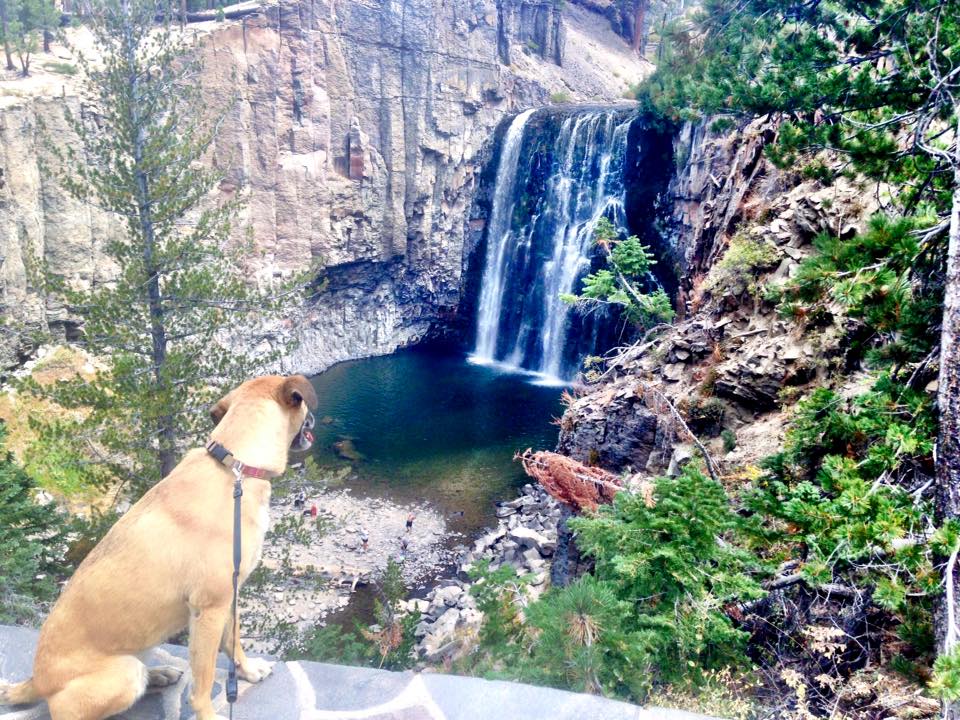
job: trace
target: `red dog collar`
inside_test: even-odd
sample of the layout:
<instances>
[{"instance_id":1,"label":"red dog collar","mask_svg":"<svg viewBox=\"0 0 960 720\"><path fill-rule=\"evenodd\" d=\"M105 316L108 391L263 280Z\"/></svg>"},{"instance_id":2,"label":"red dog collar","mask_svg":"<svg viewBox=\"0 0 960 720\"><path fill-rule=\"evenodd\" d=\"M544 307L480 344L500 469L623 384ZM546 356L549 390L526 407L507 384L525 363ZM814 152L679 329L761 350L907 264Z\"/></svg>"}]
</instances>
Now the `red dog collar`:
<instances>
[{"instance_id":1,"label":"red dog collar","mask_svg":"<svg viewBox=\"0 0 960 720\"><path fill-rule=\"evenodd\" d=\"M216 460L241 476L253 477L263 479L267 479L275 477L279 477L279 473L247 465L237 460L231 452L218 442L211 440L206 446L207 452Z\"/></svg>"}]
</instances>

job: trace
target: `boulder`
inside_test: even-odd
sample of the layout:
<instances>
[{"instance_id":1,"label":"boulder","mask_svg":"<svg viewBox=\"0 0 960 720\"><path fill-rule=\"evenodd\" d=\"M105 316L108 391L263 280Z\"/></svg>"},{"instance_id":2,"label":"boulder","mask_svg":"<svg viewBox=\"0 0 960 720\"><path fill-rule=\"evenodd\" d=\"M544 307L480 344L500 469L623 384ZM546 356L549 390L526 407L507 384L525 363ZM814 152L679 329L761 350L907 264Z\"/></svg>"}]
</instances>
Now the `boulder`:
<instances>
[{"instance_id":1,"label":"boulder","mask_svg":"<svg viewBox=\"0 0 960 720\"><path fill-rule=\"evenodd\" d=\"M604 392L588 396L567 409L562 419L557 451L589 465L598 465L617 473L629 466L636 468L644 468L657 445L658 416L646 407L633 384L621 383Z\"/></svg>"},{"instance_id":2,"label":"boulder","mask_svg":"<svg viewBox=\"0 0 960 720\"><path fill-rule=\"evenodd\" d=\"M684 467L695 455L695 451L693 446L688 444L683 444L675 446L668 466L667 473L670 477L676 477L680 475Z\"/></svg>"},{"instance_id":3,"label":"boulder","mask_svg":"<svg viewBox=\"0 0 960 720\"><path fill-rule=\"evenodd\" d=\"M520 546L535 549L539 554L547 556L552 555L556 547L556 540L548 538L544 535L531 529L523 527L518 527L510 531L509 538Z\"/></svg>"},{"instance_id":4,"label":"boulder","mask_svg":"<svg viewBox=\"0 0 960 720\"><path fill-rule=\"evenodd\" d=\"M527 568L532 570L534 568L534 564L542 565L544 562L540 551L535 548L531 547L522 552L523 563Z\"/></svg>"},{"instance_id":5,"label":"boulder","mask_svg":"<svg viewBox=\"0 0 960 720\"><path fill-rule=\"evenodd\" d=\"M730 399L750 408L758 410L769 410L775 408L779 401L779 394L787 374L785 366L779 358L770 358L754 355L736 361L725 363L719 371L714 384L714 391L717 396Z\"/></svg>"},{"instance_id":6,"label":"boulder","mask_svg":"<svg viewBox=\"0 0 960 720\"><path fill-rule=\"evenodd\" d=\"M487 533L476 540L474 544L474 552L479 553L493 545L506 534L506 529L502 527L498 527L497 529Z\"/></svg>"},{"instance_id":7,"label":"boulder","mask_svg":"<svg viewBox=\"0 0 960 720\"><path fill-rule=\"evenodd\" d=\"M441 603L447 607L456 607L459 598L463 593L463 589L455 585L437 589L433 599L433 604L439 606Z\"/></svg>"},{"instance_id":8,"label":"boulder","mask_svg":"<svg viewBox=\"0 0 960 720\"><path fill-rule=\"evenodd\" d=\"M429 662L437 662L453 655L459 648L461 644L456 635L457 627L461 619L461 610L454 608L449 608L431 625L427 628L427 632L423 638L418 649L421 655Z\"/></svg>"}]
</instances>

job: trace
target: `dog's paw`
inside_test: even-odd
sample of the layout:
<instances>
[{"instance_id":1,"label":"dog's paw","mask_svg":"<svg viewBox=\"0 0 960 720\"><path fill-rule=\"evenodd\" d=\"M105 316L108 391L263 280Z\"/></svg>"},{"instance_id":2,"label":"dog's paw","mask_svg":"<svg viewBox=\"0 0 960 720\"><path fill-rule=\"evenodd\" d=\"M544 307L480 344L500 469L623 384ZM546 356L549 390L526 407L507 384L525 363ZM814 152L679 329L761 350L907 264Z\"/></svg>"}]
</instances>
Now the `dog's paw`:
<instances>
[{"instance_id":1,"label":"dog's paw","mask_svg":"<svg viewBox=\"0 0 960 720\"><path fill-rule=\"evenodd\" d=\"M239 673L240 678L248 682L255 683L259 682L266 677L272 672L273 663L261 658L248 658L246 663L243 667L239 668Z\"/></svg>"},{"instance_id":2,"label":"dog's paw","mask_svg":"<svg viewBox=\"0 0 960 720\"><path fill-rule=\"evenodd\" d=\"M162 666L158 667L153 667L148 669L148 688L153 689L168 687L178 682L183 674L181 670L171 666Z\"/></svg>"}]
</instances>

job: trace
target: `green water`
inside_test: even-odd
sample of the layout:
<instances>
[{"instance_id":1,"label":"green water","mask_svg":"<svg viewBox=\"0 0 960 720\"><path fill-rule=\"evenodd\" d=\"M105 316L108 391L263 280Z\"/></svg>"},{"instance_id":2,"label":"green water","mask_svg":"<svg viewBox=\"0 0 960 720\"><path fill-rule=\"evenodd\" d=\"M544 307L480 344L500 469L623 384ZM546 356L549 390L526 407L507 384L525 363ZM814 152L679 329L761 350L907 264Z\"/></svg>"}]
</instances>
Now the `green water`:
<instances>
[{"instance_id":1,"label":"green water","mask_svg":"<svg viewBox=\"0 0 960 720\"><path fill-rule=\"evenodd\" d=\"M528 377L468 363L463 356L414 349L382 357L340 363L312 379L318 395L315 458L323 465L348 465L334 445L347 439L360 457L349 463L355 471L347 482L357 496L385 497L401 503L427 502L446 515L449 528L470 537L483 527L494 524L494 501L514 497L515 488L527 481L518 463L513 461L514 452L528 447L553 449L558 431L552 420L561 414L560 389L531 384Z\"/></svg>"}]
</instances>

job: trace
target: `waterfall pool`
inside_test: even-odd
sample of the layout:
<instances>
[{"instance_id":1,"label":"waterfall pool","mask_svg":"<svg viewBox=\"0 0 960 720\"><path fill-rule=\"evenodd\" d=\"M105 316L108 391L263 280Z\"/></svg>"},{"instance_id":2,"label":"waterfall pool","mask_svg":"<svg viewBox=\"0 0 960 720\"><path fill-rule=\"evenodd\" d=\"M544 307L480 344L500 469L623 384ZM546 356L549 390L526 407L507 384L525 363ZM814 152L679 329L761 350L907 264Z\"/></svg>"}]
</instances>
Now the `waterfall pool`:
<instances>
[{"instance_id":1,"label":"waterfall pool","mask_svg":"<svg viewBox=\"0 0 960 720\"><path fill-rule=\"evenodd\" d=\"M319 401L314 456L321 465L354 466L349 485L356 497L386 498L399 503L428 502L445 516L448 527L469 539L495 521L495 501L514 497L514 489L527 481L513 454L528 447L551 449L556 445L557 428L551 421L562 413L559 388L532 384L528 375L470 363L464 355L414 348L385 356L341 363L313 378Z\"/></svg>"}]
</instances>

